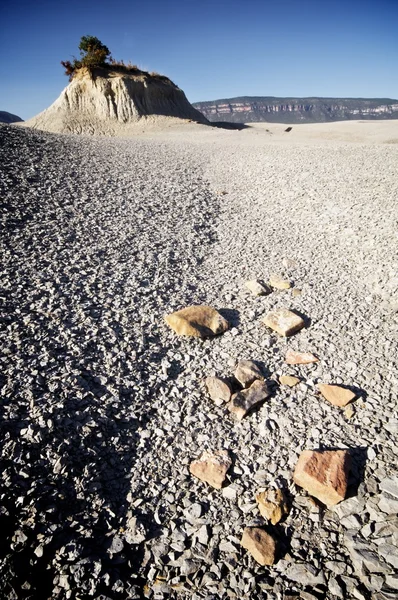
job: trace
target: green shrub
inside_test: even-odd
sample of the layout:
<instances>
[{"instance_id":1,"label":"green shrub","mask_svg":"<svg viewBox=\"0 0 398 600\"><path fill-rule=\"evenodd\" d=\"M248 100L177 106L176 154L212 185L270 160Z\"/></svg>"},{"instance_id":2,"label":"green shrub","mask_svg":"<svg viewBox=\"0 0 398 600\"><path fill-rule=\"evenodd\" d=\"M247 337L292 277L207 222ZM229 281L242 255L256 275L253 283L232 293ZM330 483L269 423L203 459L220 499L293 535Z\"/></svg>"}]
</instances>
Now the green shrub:
<instances>
[{"instance_id":1,"label":"green shrub","mask_svg":"<svg viewBox=\"0 0 398 600\"><path fill-rule=\"evenodd\" d=\"M73 61L61 61L62 66L65 68L65 73L69 78L71 80L77 70L83 67L98 67L107 65L107 59L111 59L110 51L96 36L82 36L79 47L81 57L79 61L76 57L73 57Z\"/></svg>"}]
</instances>

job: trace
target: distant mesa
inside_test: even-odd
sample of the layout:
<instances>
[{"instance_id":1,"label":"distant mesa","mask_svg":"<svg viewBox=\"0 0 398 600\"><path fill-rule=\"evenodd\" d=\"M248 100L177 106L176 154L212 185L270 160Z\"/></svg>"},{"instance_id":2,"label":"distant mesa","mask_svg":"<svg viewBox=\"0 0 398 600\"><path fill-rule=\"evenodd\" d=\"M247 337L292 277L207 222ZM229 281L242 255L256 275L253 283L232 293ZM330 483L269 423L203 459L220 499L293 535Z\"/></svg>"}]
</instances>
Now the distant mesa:
<instances>
[{"instance_id":1,"label":"distant mesa","mask_svg":"<svg viewBox=\"0 0 398 600\"><path fill-rule=\"evenodd\" d=\"M22 122L23 120L18 116L5 111L0 111L0 122L3 123L9 123Z\"/></svg>"},{"instance_id":2,"label":"distant mesa","mask_svg":"<svg viewBox=\"0 0 398 600\"><path fill-rule=\"evenodd\" d=\"M208 120L189 103L183 91L166 76L141 70L137 66L113 60L107 47L93 36L83 36L79 46L81 57L72 61L61 61L71 81L57 100L48 108L28 121L23 125L41 130L59 133L70 133L100 135L128 135L136 130L137 125L148 125L158 123L170 123L173 119L194 121L209 125Z\"/></svg>"},{"instance_id":3,"label":"distant mesa","mask_svg":"<svg viewBox=\"0 0 398 600\"><path fill-rule=\"evenodd\" d=\"M197 109L211 122L220 122L225 121L235 123L271 122L288 124L315 123L348 120L383 119L398 119L398 100L390 99L335 98L320 98L316 97L304 98L253 97L245 96L233 98L193 103L193 106Z\"/></svg>"}]
</instances>

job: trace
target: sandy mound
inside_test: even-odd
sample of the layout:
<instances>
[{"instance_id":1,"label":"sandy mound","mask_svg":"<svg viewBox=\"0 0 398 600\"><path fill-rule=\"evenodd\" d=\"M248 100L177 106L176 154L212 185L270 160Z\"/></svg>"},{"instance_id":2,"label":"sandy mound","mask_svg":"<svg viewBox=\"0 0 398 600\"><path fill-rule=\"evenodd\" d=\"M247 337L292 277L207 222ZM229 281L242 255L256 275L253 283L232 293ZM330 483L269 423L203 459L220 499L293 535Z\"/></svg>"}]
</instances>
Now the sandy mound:
<instances>
[{"instance_id":1,"label":"sandy mound","mask_svg":"<svg viewBox=\"0 0 398 600\"><path fill-rule=\"evenodd\" d=\"M97 135L128 135L137 131L137 125L152 125L157 122L165 124L171 119L192 120L207 124L206 118L189 103L183 91L165 77L138 72L132 74L112 69L97 68L90 70L83 67L74 77L72 81L63 91L57 100L46 110L23 124L37 129L59 133L71 133Z\"/></svg>"}]
</instances>

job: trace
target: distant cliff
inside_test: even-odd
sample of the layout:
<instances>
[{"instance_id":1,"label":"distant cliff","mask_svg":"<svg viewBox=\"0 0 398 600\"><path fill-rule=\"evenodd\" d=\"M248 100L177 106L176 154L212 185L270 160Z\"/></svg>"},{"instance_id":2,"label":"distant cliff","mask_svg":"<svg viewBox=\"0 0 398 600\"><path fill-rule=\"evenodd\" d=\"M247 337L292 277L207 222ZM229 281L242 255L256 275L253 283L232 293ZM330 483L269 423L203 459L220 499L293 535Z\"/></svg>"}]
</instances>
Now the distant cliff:
<instances>
[{"instance_id":1,"label":"distant cliff","mask_svg":"<svg viewBox=\"0 0 398 600\"><path fill-rule=\"evenodd\" d=\"M22 122L22 119L18 116L17 116L5 111L0 111L0 122L5 123Z\"/></svg>"},{"instance_id":2,"label":"distant cliff","mask_svg":"<svg viewBox=\"0 0 398 600\"><path fill-rule=\"evenodd\" d=\"M277 122L289 124L312 122L324 122L346 120L379 119L398 119L398 100L390 99L334 98L288 98L266 97L238 97L234 98L194 103L193 106L201 112L208 120L213 122L226 121L238 123L259 122Z\"/></svg>"}]
</instances>

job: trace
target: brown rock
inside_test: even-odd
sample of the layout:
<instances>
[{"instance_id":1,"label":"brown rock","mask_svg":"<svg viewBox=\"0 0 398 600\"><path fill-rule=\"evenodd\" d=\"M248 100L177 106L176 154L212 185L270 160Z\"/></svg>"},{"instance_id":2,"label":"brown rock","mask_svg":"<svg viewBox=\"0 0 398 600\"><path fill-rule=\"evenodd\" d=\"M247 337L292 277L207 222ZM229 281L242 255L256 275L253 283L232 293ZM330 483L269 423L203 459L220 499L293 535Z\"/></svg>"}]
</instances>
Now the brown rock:
<instances>
[{"instance_id":1,"label":"brown rock","mask_svg":"<svg viewBox=\"0 0 398 600\"><path fill-rule=\"evenodd\" d=\"M296 484L304 488L310 494L328 506L334 505L345 499L346 494L349 468L350 470L351 458L349 452L345 450L322 451L318 450L306 450L301 453L295 469L293 478Z\"/></svg>"},{"instance_id":2,"label":"brown rock","mask_svg":"<svg viewBox=\"0 0 398 600\"><path fill-rule=\"evenodd\" d=\"M271 312L263 319L264 324L283 336L289 336L297 332L304 327L305 324L302 318L293 312L287 309L281 308Z\"/></svg>"},{"instance_id":3,"label":"brown rock","mask_svg":"<svg viewBox=\"0 0 398 600\"><path fill-rule=\"evenodd\" d=\"M270 391L266 382L258 380L255 380L249 388L241 391L233 395L228 407L231 412L235 414L238 420L242 420L247 413L254 407L261 403L270 396Z\"/></svg>"},{"instance_id":4,"label":"brown rock","mask_svg":"<svg viewBox=\"0 0 398 600\"><path fill-rule=\"evenodd\" d=\"M281 489L269 489L265 491L259 492L256 496L256 501L257 501L260 513L263 517L271 521L273 525L277 524L289 511L285 495Z\"/></svg>"},{"instance_id":5,"label":"brown rock","mask_svg":"<svg viewBox=\"0 0 398 600\"><path fill-rule=\"evenodd\" d=\"M206 377L205 383L207 390L210 396L213 401L222 403L229 402L231 395L231 390L230 386L228 382L220 378L216 377Z\"/></svg>"},{"instance_id":6,"label":"brown rock","mask_svg":"<svg viewBox=\"0 0 398 600\"><path fill-rule=\"evenodd\" d=\"M249 387L255 380L263 380L264 378L260 369L254 361L248 360L243 360L238 362L234 375L237 380L245 388Z\"/></svg>"},{"instance_id":7,"label":"brown rock","mask_svg":"<svg viewBox=\"0 0 398 600\"><path fill-rule=\"evenodd\" d=\"M253 295L258 296L269 295L267 294L271 293L271 289L262 282L263 281L257 280L250 280L245 282L245 286Z\"/></svg>"},{"instance_id":8,"label":"brown rock","mask_svg":"<svg viewBox=\"0 0 398 600\"><path fill-rule=\"evenodd\" d=\"M246 527L243 532L241 543L242 547L246 549L260 565L267 566L273 565L275 561L276 547L276 543L273 537L261 528L255 527Z\"/></svg>"},{"instance_id":9,"label":"brown rock","mask_svg":"<svg viewBox=\"0 0 398 600\"><path fill-rule=\"evenodd\" d=\"M232 463L232 462L227 451L223 450L212 452L204 451L200 458L190 464L190 471L194 476L215 488L221 489L226 476L226 474Z\"/></svg>"},{"instance_id":10,"label":"brown rock","mask_svg":"<svg viewBox=\"0 0 398 600\"><path fill-rule=\"evenodd\" d=\"M217 310L208 306L190 306L166 316L165 321L178 335L182 335L198 337L207 337L216 335L225 332L229 326L228 322L221 315Z\"/></svg>"},{"instance_id":11,"label":"brown rock","mask_svg":"<svg viewBox=\"0 0 398 600\"><path fill-rule=\"evenodd\" d=\"M308 364L316 362L320 362L318 358L312 354L308 352L303 353L301 352L297 352L291 349L288 349L285 356L285 362L290 365L303 364Z\"/></svg>"},{"instance_id":12,"label":"brown rock","mask_svg":"<svg viewBox=\"0 0 398 600\"><path fill-rule=\"evenodd\" d=\"M279 377L279 381L282 385L286 385L290 387L294 387L296 385L300 382L300 379L294 376L288 375L283 375Z\"/></svg>"},{"instance_id":13,"label":"brown rock","mask_svg":"<svg viewBox=\"0 0 398 600\"><path fill-rule=\"evenodd\" d=\"M270 276L269 283L272 287L278 289L283 290L291 288L291 284L290 281L283 279L280 275L276 274L271 274Z\"/></svg>"},{"instance_id":14,"label":"brown rock","mask_svg":"<svg viewBox=\"0 0 398 600\"><path fill-rule=\"evenodd\" d=\"M298 297L302 294L302 290L297 288L294 288L292 291L292 296L294 297Z\"/></svg>"},{"instance_id":15,"label":"brown rock","mask_svg":"<svg viewBox=\"0 0 398 600\"><path fill-rule=\"evenodd\" d=\"M344 407L356 398L356 394L350 390L337 385L322 384L318 384L318 388L323 397L328 401L335 406Z\"/></svg>"}]
</instances>

